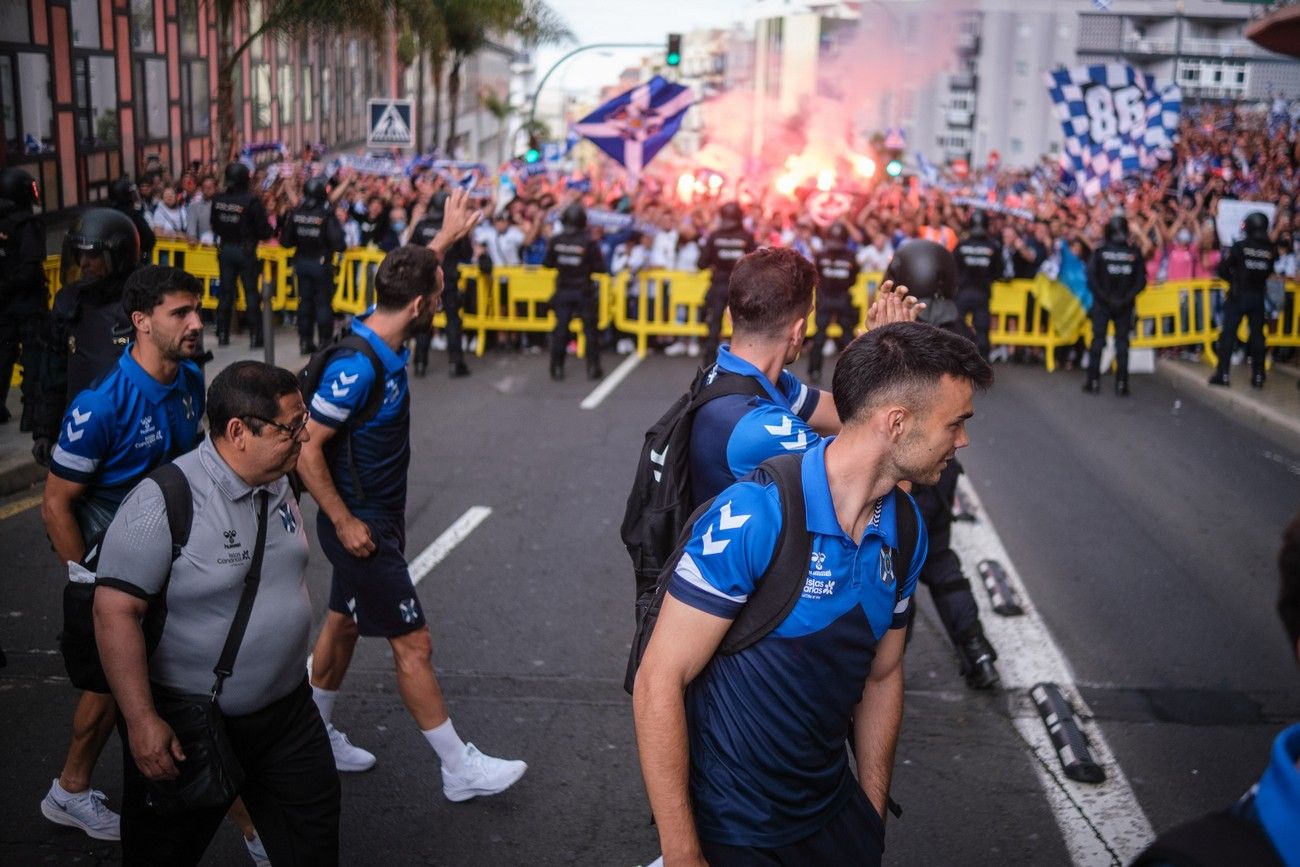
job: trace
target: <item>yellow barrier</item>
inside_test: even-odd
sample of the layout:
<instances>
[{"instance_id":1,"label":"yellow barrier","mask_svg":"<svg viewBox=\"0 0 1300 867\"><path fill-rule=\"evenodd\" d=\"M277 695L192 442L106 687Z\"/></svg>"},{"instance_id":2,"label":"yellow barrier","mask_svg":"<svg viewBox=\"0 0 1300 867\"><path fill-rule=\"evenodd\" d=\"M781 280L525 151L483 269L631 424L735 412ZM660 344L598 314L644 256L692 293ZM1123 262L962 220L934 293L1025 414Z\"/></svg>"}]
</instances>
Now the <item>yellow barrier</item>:
<instances>
[{"instance_id":1,"label":"yellow barrier","mask_svg":"<svg viewBox=\"0 0 1300 867\"><path fill-rule=\"evenodd\" d=\"M555 291L556 271L535 266L504 266L493 269L491 275L481 274L477 267L470 266L459 269L463 298L474 297L473 306L463 303L462 320L465 332L475 332L477 336L476 354L482 356L486 350L487 334L492 331L550 333L555 328L555 314L550 310L549 303ZM598 307L597 328L603 330L615 321L611 313L611 300L616 294L611 286L615 282L625 282L625 278L612 278L604 273L593 276L598 288ZM578 357L585 357L586 345L581 320L574 319L568 329L576 336Z\"/></svg>"}]
</instances>

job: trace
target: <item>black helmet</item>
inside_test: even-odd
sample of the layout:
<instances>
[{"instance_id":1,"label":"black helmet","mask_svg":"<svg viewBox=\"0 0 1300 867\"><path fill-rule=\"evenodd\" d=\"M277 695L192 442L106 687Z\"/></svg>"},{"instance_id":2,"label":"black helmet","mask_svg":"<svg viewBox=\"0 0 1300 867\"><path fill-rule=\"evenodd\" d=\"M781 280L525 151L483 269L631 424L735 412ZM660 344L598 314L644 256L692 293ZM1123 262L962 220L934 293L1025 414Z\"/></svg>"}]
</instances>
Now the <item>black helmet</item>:
<instances>
[{"instance_id":1,"label":"black helmet","mask_svg":"<svg viewBox=\"0 0 1300 867\"><path fill-rule=\"evenodd\" d=\"M969 223L969 230L972 235L983 235L987 234L988 226L987 214L982 210L977 209L972 212Z\"/></svg>"},{"instance_id":2,"label":"black helmet","mask_svg":"<svg viewBox=\"0 0 1300 867\"><path fill-rule=\"evenodd\" d=\"M938 297L948 299L953 298L956 292L957 272L955 261L950 251L939 243L922 239L914 239L906 242L897 250L883 276L883 280L892 280L895 284L907 287L911 295L923 300Z\"/></svg>"},{"instance_id":3,"label":"black helmet","mask_svg":"<svg viewBox=\"0 0 1300 867\"><path fill-rule=\"evenodd\" d=\"M743 222L743 213L738 203L734 202L727 202L720 207L719 216L722 225L731 227L738 226Z\"/></svg>"},{"instance_id":4,"label":"black helmet","mask_svg":"<svg viewBox=\"0 0 1300 867\"><path fill-rule=\"evenodd\" d=\"M1129 225L1126 217L1122 214L1117 214L1108 221L1106 229L1106 238L1108 242L1118 244L1123 243L1127 243L1129 239Z\"/></svg>"},{"instance_id":5,"label":"black helmet","mask_svg":"<svg viewBox=\"0 0 1300 867\"><path fill-rule=\"evenodd\" d=\"M847 244L849 236L848 230L842 222L836 221L827 230L827 241L837 246L843 246Z\"/></svg>"},{"instance_id":6,"label":"black helmet","mask_svg":"<svg viewBox=\"0 0 1300 867\"><path fill-rule=\"evenodd\" d=\"M573 202L565 208L561 216L561 222L563 227L569 231L580 231L586 228L587 224L587 216L586 211L580 202Z\"/></svg>"},{"instance_id":7,"label":"black helmet","mask_svg":"<svg viewBox=\"0 0 1300 867\"><path fill-rule=\"evenodd\" d=\"M303 193L305 202L311 205L317 205L325 201L328 195L328 189L326 181L320 177L312 177L306 181L303 187Z\"/></svg>"},{"instance_id":8,"label":"black helmet","mask_svg":"<svg viewBox=\"0 0 1300 867\"><path fill-rule=\"evenodd\" d=\"M1259 211L1250 213L1246 216L1243 222L1243 227L1246 237L1255 240L1260 240L1267 239L1270 221L1267 215Z\"/></svg>"},{"instance_id":9,"label":"black helmet","mask_svg":"<svg viewBox=\"0 0 1300 867\"><path fill-rule=\"evenodd\" d=\"M425 214L425 218L441 224L444 216L446 204L451 195L446 190L439 190L433 194L430 201Z\"/></svg>"},{"instance_id":10,"label":"black helmet","mask_svg":"<svg viewBox=\"0 0 1300 867\"><path fill-rule=\"evenodd\" d=\"M108 200L116 207L127 210L134 210L139 207L140 202L136 186L129 177L122 176L109 183L108 190Z\"/></svg>"},{"instance_id":11,"label":"black helmet","mask_svg":"<svg viewBox=\"0 0 1300 867\"><path fill-rule=\"evenodd\" d=\"M250 181L250 172L248 166L241 162L236 161L229 164L226 168L224 174L227 192L246 192Z\"/></svg>"},{"instance_id":12,"label":"black helmet","mask_svg":"<svg viewBox=\"0 0 1300 867\"><path fill-rule=\"evenodd\" d=\"M81 258L87 255L102 256L105 261L105 276L124 276L132 272L140 263L140 243L138 233L131 219L120 211L109 208L91 208L81 214L64 237L61 260L61 275L63 284L68 285L82 278Z\"/></svg>"},{"instance_id":13,"label":"black helmet","mask_svg":"<svg viewBox=\"0 0 1300 867\"><path fill-rule=\"evenodd\" d=\"M16 210L29 210L39 203L39 193L35 179L27 172L20 168L9 167L0 172L0 198L7 200L12 203L12 208Z\"/></svg>"}]
</instances>

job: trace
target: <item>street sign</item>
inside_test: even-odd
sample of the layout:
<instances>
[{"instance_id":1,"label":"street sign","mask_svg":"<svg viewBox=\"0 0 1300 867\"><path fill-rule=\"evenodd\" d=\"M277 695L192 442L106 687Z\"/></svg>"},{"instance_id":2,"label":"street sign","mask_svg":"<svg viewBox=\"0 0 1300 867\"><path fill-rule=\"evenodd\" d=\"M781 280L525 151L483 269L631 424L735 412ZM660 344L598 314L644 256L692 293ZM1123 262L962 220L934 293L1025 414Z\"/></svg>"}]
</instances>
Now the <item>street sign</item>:
<instances>
[{"instance_id":1,"label":"street sign","mask_svg":"<svg viewBox=\"0 0 1300 867\"><path fill-rule=\"evenodd\" d=\"M368 146L388 148L392 147L405 148L414 148L413 115L412 101L399 99L370 99L368 103Z\"/></svg>"}]
</instances>

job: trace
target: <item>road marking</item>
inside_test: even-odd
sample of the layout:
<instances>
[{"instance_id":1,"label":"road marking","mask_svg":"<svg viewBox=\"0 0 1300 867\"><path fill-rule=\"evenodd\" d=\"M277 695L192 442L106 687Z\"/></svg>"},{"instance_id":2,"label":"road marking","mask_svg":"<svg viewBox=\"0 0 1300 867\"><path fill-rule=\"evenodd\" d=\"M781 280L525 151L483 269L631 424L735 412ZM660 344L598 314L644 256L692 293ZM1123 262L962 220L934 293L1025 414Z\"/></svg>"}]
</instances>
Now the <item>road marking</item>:
<instances>
[{"instance_id":1,"label":"road marking","mask_svg":"<svg viewBox=\"0 0 1300 867\"><path fill-rule=\"evenodd\" d=\"M484 520L492 514L492 508L483 506L474 506L470 508L424 550L408 567L409 573L413 584L417 584Z\"/></svg>"},{"instance_id":2,"label":"road marking","mask_svg":"<svg viewBox=\"0 0 1300 867\"><path fill-rule=\"evenodd\" d=\"M42 495L34 495L0 506L0 521L12 517L36 506L42 502Z\"/></svg>"},{"instance_id":3,"label":"road marking","mask_svg":"<svg viewBox=\"0 0 1300 867\"><path fill-rule=\"evenodd\" d=\"M1037 773L1074 865L1127 864L1154 839L1154 832L1129 783L1077 688L1068 661L1048 631L978 496L965 476L958 480L980 519L975 522L953 522L952 547L969 571L984 558L997 559L1006 570L1008 580L1019 596L1026 613L1018 617L1002 617L992 612L986 593L975 592L986 634L999 653L998 665L1004 690L1016 694L1012 722L1031 755ZM1107 781L1097 785L1078 783L1065 777L1049 736L1027 692L1040 681L1055 681L1069 698L1080 716L1096 761L1106 769Z\"/></svg>"},{"instance_id":4,"label":"road marking","mask_svg":"<svg viewBox=\"0 0 1300 867\"><path fill-rule=\"evenodd\" d=\"M630 374L641 361L641 357L634 352L621 362L580 404L581 409L595 409L618 385L625 378Z\"/></svg>"}]
</instances>

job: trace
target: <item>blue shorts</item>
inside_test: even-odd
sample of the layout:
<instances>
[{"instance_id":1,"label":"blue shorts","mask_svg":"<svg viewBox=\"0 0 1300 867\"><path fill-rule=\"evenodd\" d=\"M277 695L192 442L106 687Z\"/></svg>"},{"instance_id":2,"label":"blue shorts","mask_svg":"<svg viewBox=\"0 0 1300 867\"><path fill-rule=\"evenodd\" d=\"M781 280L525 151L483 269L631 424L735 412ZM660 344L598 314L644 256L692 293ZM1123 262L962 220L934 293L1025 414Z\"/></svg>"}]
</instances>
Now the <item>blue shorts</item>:
<instances>
[{"instance_id":1,"label":"blue shorts","mask_svg":"<svg viewBox=\"0 0 1300 867\"><path fill-rule=\"evenodd\" d=\"M322 513L318 513L317 528L321 548L333 567L329 606L330 610L353 618L361 635L395 637L426 627L426 621L408 569L404 554L405 540L404 517L360 518L369 526L376 549L369 557L359 558L349 553L341 543L331 521Z\"/></svg>"},{"instance_id":2,"label":"blue shorts","mask_svg":"<svg viewBox=\"0 0 1300 867\"><path fill-rule=\"evenodd\" d=\"M782 867L786 865L822 864L861 867L880 867L884 847L884 823L860 788L855 786L853 796L826 825L806 838L787 845L771 848L725 845L704 840L700 841L705 859L711 867Z\"/></svg>"}]
</instances>

